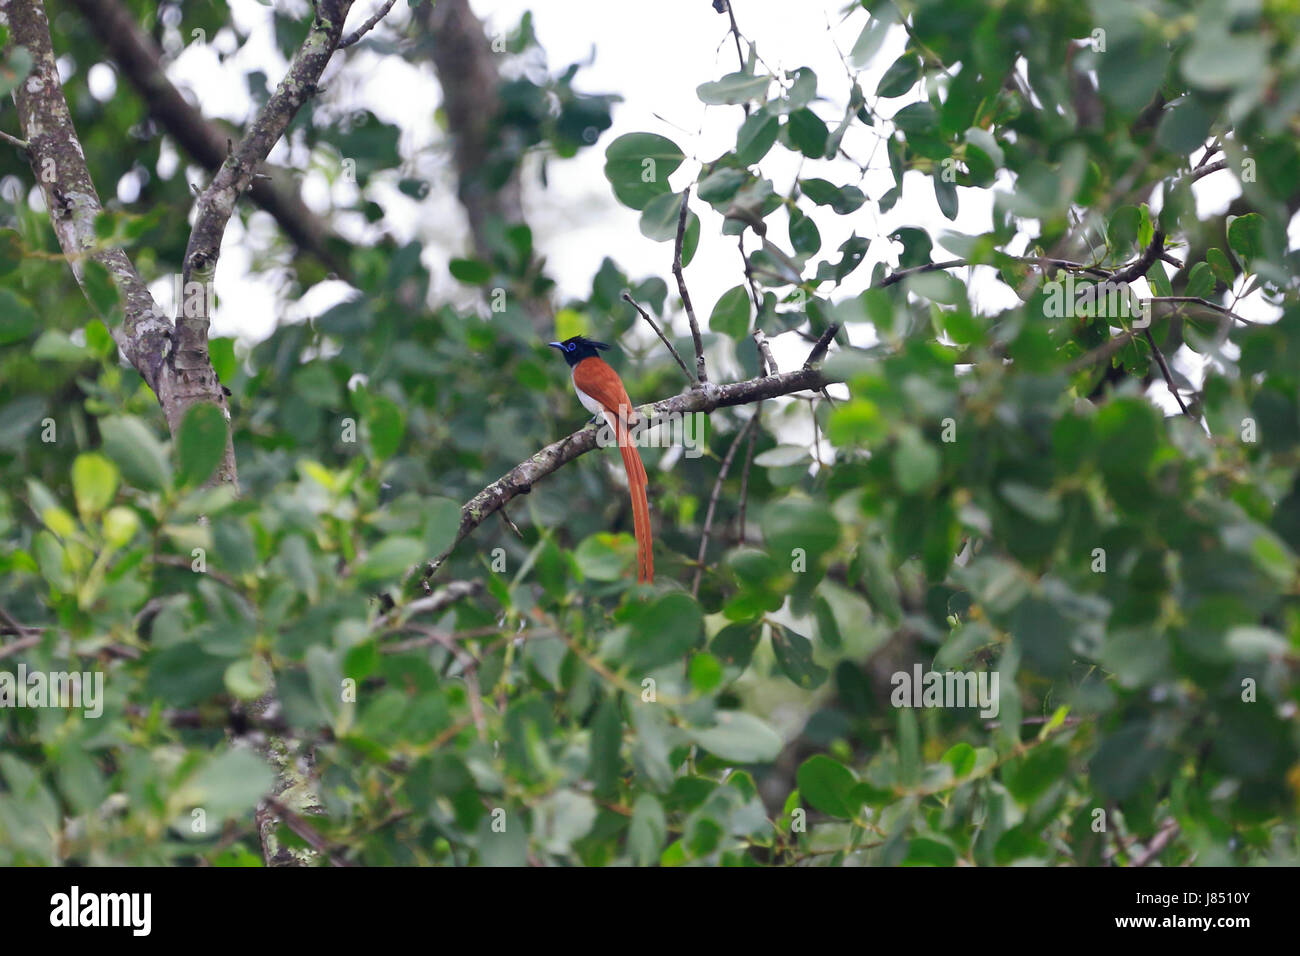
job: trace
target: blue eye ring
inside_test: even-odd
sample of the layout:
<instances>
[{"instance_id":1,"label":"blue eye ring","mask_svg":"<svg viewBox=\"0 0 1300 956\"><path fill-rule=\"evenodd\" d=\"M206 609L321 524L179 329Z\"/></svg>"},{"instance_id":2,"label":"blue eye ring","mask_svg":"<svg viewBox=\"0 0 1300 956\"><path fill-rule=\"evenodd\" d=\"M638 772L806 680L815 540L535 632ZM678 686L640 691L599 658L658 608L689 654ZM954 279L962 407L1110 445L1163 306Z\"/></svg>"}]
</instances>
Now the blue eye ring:
<instances>
[{"instance_id":1,"label":"blue eye ring","mask_svg":"<svg viewBox=\"0 0 1300 956\"><path fill-rule=\"evenodd\" d=\"M576 345L575 343L571 343L565 346L566 351L571 352L575 349Z\"/></svg>"}]
</instances>

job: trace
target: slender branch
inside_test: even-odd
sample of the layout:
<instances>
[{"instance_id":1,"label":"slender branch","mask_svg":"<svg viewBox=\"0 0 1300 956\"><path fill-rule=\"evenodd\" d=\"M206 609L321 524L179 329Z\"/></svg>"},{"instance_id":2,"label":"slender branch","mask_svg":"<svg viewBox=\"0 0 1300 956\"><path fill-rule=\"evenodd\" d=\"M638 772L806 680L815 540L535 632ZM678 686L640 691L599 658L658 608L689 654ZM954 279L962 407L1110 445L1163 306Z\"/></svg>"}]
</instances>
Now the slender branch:
<instances>
[{"instance_id":1,"label":"slender branch","mask_svg":"<svg viewBox=\"0 0 1300 956\"><path fill-rule=\"evenodd\" d=\"M682 259L684 239L688 219L690 187L688 185L683 194L676 236L672 271L676 279L679 291L690 325L695 350L697 371L696 376L698 382L702 384L708 381L702 340L698 324L684 278Z\"/></svg>"},{"instance_id":2,"label":"slender branch","mask_svg":"<svg viewBox=\"0 0 1300 956\"><path fill-rule=\"evenodd\" d=\"M228 135L218 123L206 119L200 109L191 104L166 75L162 52L152 37L140 27L131 11L118 0L73 0L91 29L144 102L150 116L172 134L186 153L210 172L218 170L228 155ZM330 246L343 241L299 197L286 170L268 168L270 179L255 179L248 192L253 201L274 217L286 236L301 250L308 252L340 277L349 277L349 267Z\"/></svg>"},{"instance_id":3,"label":"slender branch","mask_svg":"<svg viewBox=\"0 0 1300 956\"><path fill-rule=\"evenodd\" d=\"M1260 323L1245 318L1237 314L1230 309L1202 297L1182 296L1152 296L1147 301L1154 303L1158 302L1198 304L1211 310L1215 311L1247 326L1259 326Z\"/></svg>"},{"instance_id":4,"label":"slender branch","mask_svg":"<svg viewBox=\"0 0 1300 956\"><path fill-rule=\"evenodd\" d=\"M747 446L746 457L741 476L741 484L738 514L737 539L738 543L743 544L746 539L746 514L750 472L754 456L758 427L751 429ZM760 401L755 407L754 420L760 422L764 403Z\"/></svg>"},{"instance_id":5,"label":"slender branch","mask_svg":"<svg viewBox=\"0 0 1300 956\"><path fill-rule=\"evenodd\" d=\"M427 613L435 613L464 598L474 596L482 592L484 585L481 580L466 580L464 581L453 581L441 587L431 595L417 599L400 609L396 609L378 618L373 626L377 630L393 627L417 615Z\"/></svg>"},{"instance_id":6,"label":"slender branch","mask_svg":"<svg viewBox=\"0 0 1300 956\"><path fill-rule=\"evenodd\" d=\"M43 634L29 634L16 640L0 646L0 659L10 656L24 650L36 646L40 641Z\"/></svg>"},{"instance_id":7,"label":"slender branch","mask_svg":"<svg viewBox=\"0 0 1300 956\"><path fill-rule=\"evenodd\" d=\"M756 414L740 429L728 450L722 462L709 499L692 584L692 596L698 597L704 566L705 555L712 529L718 497L737 450L745 437L755 426L757 419Z\"/></svg>"},{"instance_id":8,"label":"slender branch","mask_svg":"<svg viewBox=\"0 0 1300 956\"><path fill-rule=\"evenodd\" d=\"M1157 362L1168 389L1175 399L1184 415L1196 421L1196 416L1192 415L1183 400L1172 378L1172 374L1162 353L1151 334L1150 329L1146 328L1143 332Z\"/></svg>"},{"instance_id":9,"label":"slender branch","mask_svg":"<svg viewBox=\"0 0 1300 956\"><path fill-rule=\"evenodd\" d=\"M730 0L723 0L726 4L726 11L730 20L730 31L734 40L739 63L739 68L743 71L745 67L745 60L740 41L741 36ZM746 113L748 113L748 106L746 103Z\"/></svg>"},{"instance_id":10,"label":"slender branch","mask_svg":"<svg viewBox=\"0 0 1300 956\"><path fill-rule=\"evenodd\" d=\"M221 238L234 211L238 197L251 184L259 166L287 128L303 103L316 92L318 82L339 41L343 23L353 0L321 0L316 5L316 16L308 35L294 57L287 72L238 146L232 150L197 203L197 216L185 254L182 277L186 288L197 274L207 287L211 282L220 253ZM198 308L180 309L177 318L177 365L184 368L200 354L206 356L208 323L207 295L192 304Z\"/></svg>"},{"instance_id":11,"label":"slender branch","mask_svg":"<svg viewBox=\"0 0 1300 956\"><path fill-rule=\"evenodd\" d=\"M1147 845L1143 853L1133 860L1131 865L1135 867L1144 867L1158 856L1163 851L1179 832L1180 826L1176 820L1168 820Z\"/></svg>"},{"instance_id":12,"label":"slender branch","mask_svg":"<svg viewBox=\"0 0 1300 956\"><path fill-rule=\"evenodd\" d=\"M1146 275L1152 266L1164 251L1165 232L1156 229L1150 242L1136 261L1127 267L1115 273L1109 280L1116 284L1126 284Z\"/></svg>"},{"instance_id":13,"label":"slender branch","mask_svg":"<svg viewBox=\"0 0 1300 956\"><path fill-rule=\"evenodd\" d=\"M1205 166L1201 166L1191 172L1188 177L1188 182L1195 182L1211 174L1228 168L1228 160L1225 158Z\"/></svg>"},{"instance_id":14,"label":"slender branch","mask_svg":"<svg viewBox=\"0 0 1300 956\"><path fill-rule=\"evenodd\" d=\"M358 42L362 37L376 26L388 13L395 4L395 0L387 0L379 10L358 28L346 36L339 44L340 49L347 48Z\"/></svg>"},{"instance_id":15,"label":"slender branch","mask_svg":"<svg viewBox=\"0 0 1300 956\"><path fill-rule=\"evenodd\" d=\"M15 147L24 153L28 153L31 147L27 141L13 136L0 130L0 140Z\"/></svg>"},{"instance_id":16,"label":"slender branch","mask_svg":"<svg viewBox=\"0 0 1300 956\"><path fill-rule=\"evenodd\" d=\"M778 373L778 367L772 354L769 341L761 328L755 327L752 336L758 349L762 371L765 375Z\"/></svg>"},{"instance_id":17,"label":"slender branch","mask_svg":"<svg viewBox=\"0 0 1300 956\"><path fill-rule=\"evenodd\" d=\"M819 363L826 353L832 340L833 340L839 329L838 323L831 323L818 339L804 364L804 368L810 368Z\"/></svg>"},{"instance_id":18,"label":"slender branch","mask_svg":"<svg viewBox=\"0 0 1300 956\"><path fill-rule=\"evenodd\" d=\"M452 545L425 565L424 578L431 576L462 541L485 520L517 496L531 492L533 485L596 447L600 428L589 425L545 447L479 492L462 507L460 528ZM637 411L651 425L662 417L693 412L712 412L718 408L752 404L763 400L806 390L818 390L840 379L829 378L820 368L804 368L793 372L762 377L724 385L707 384L641 408Z\"/></svg>"},{"instance_id":19,"label":"slender branch","mask_svg":"<svg viewBox=\"0 0 1300 956\"><path fill-rule=\"evenodd\" d=\"M110 323L116 343L161 401L165 399L164 361L170 349L171 326L130 259L121 248L101 249L93 227L102 207L90 175L59 78L46 13L40 0L10 0L5 7L13 45L26 47L33 60L30 76L12 90L21 128L29 146L27 153L36 181L42 191L56 237L77 282L86 291L85 267L87 259L97 262L109 271L122 303L123 321L119 324Z\"/></svg>"},{"instance_id":20,"label":"slender branch","mask_svg":"<svg viewBox=\"0 0 1300 956\"><path fill-rule=\"evenodd\" d=\"M356 865L339 855L341 849L321 835L308 821L275 797L268 796L263 799L266 807L277 816L300 838L318 852L326 855L332 865L338 867L347 867Z\"/></svg>"},{"instance_id":21,"label":"slender branch","mask_svg":"<svg viewBox=\"0 0 1300 956\"><path fill-rule=\"evenodd\" d=\"M681 356L650 315L632 298L628 292L624 291L622 298L633 306L651 327L672 355L687 377L689 383L695 384L696 380Z\"/></svg>"}]
</instances>

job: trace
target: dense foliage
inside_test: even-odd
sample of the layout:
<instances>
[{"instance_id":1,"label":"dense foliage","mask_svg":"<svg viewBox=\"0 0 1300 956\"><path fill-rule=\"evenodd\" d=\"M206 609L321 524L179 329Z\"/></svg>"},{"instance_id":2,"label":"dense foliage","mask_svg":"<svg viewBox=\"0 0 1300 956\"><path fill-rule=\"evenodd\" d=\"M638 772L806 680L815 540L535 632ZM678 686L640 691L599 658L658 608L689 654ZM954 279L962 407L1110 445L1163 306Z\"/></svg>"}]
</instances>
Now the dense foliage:
<instances>
[{"instance_id":1,"label":"dense foliage","mask_svg":"<svg viewBox=\"0 0 1300 956\"><path fill-rule=\"evenodd\" d=\"M572 72L547 71L526 20L501 56L523 62L497 121L501 177L526 159L603 149L611 190L666 252L653 263L604 263L584 300L559 302L527 225L499 229L493 257L453 260L452 275L485 294L479 309L432 301L420 243L388 239L382 201L419 201L428 191L399 153L399 130L312 99L290 133L297 154L331 170L354 158L361 213L379 238L343 250L356 294L305 323L283 322L256 346L214 339L213 362L231 397L240 490L206 487L222 427L198 411L172 443L152 394L116 356L112 289L87 303L59 252L47 216L25 202L33 174L14 149L0 154L0 174L23 192L0 216L0 600L11 619L3 668L104 674L104 710L0 707L0 863L260 863L257 805L278 778L331 855L373 864L1094 864L1139 860L1155 838L1162 863L1296 862L1300 748L1295 675L1300 648L1300 301L1287 231L1300 189L1300 19L1285 1L866 2L847 19L844 75L771 70L747 43L737 73L699 77L710 123L735 126L735 148L700 164L658 132L601 139L615 98L575 93ZM722 236L692 215L685 246L740 242L734 290L699 308L713 379L759 375L753 330L815 339L833 322L842 327L826 365L836 402L780 399L711 414L704 457L645 447L657 541L655 586L634 585L630 511L606 450L561 468L508 509L521 537L494 517L461 543L429 582L473 584L432 616L403 613L418 591L406 572L452 544L466 499L581 421L564 368L543 343L579 332L623 344L610 358L640 400L679 392L682 373L621 294L670 319L679 351L693 353L667 263L685 187L724 217ZM90 168L106 200L123 175L136 174L140 194L103 217L103 241L123 244L151 282L178 272L191 196L184 168L158 173L163 137L125 83L104 103L89 97L84 74L102 55L72 12L51 13L56 48L76 65L65 84ZM997 709L893 706L896 674L925 670L997 673ZM916 195L951 218L981 191L993 192L992 228L980 236L908 226L880 235L877 216ZM1105 274L1127 276L1150 310L1150 336L1127 315L1053 306L1054 285L1068 274L1080 289ZM131 4L157 36L223 29L217 5ZM887 159L895 185L881 195L818 170L848 144ZM251 267L290 271L281 295L290 302L327 277L317 264L276 247ZM1240 183L1230 215L1198 217L1191 183L1211 175ZM742 440L719 493L699 596L689 586L720 460ZM890 31L906 29L907 47L876 84L863 76ZM1248 324L1231 313L1250 295L1277 316ZM286 55L304 32L294 15L276 14ZM1163 411L1167 362L1188 413ZM764 174L782 152L802 157L796 177ZM271 841L305 855L302 835L280 824ZM835 249L820 239L842 220L855 232ZM788 440L815 415L816 447ZM552 299L555 333L534 321Z\"/></svg>"}]
</instances>

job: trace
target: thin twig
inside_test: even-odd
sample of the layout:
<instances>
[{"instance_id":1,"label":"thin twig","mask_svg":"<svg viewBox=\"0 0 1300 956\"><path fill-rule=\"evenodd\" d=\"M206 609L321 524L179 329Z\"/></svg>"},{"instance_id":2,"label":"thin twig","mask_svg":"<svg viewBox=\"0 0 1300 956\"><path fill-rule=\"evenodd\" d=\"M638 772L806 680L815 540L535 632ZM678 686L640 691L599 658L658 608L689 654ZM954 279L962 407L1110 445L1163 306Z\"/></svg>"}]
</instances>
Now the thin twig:
<instances>
[{"instance_id":1,"label":"thin twig","mask_svg":"<svg viewBox=\"0 0 1300 956\"><path fill-rule=\"evenodd\" d=\"M778 367L772 354L769 341L762 329L755 327L752 336L758 348L763 375L778 374Z\"/></svg>"},{"instance_id":2,"label":"thin twig","mask_svg":"<svg viewBox=\"0 0 1300 956\"><path fill-rule=\"evenodd\" d=\"M1195 182L1215 172L1229 168L1227 159L1221 159L1209 165L1200 167L1191 172L1188 177L1189 182Z\"/></svg>"},{"instance_id":3,"label":"thin twig","mask_svg":"<svg viewBox=\"0 0 1300 956\"><path fill-rule=\"evenodd\" d=\"M503 522L510 531L520 540L524 540L522 533L518 527L508 514L504 506L499 512Z\"/></svg>"},{"instance_id":4,"label":"thin twig","mask_svg":"<svg viewBox=\"0 0 1300 956\"><path fill-rule=\"evenodd\" d=\"M1162 353L1151 334L1150 329L1146 328L1143 332L1156 359L1169 391L1175 399L1184 415L1195 420L1196 416L1192 415L1183 401L1173 380L1171 372Z\"/></svg>"},{"instance_id":5,"label":"thin twig","mask_svg":"<svg viewBox=\"0 0 1300 956\"><path fill-rule=\"evenodd\" d=\"M4 132L0 130L0 140L13 146L25 153L29 152L31 148L29 142Z\"/></svg>"},{"instance_id":6,"label":"thin twig","mask_svg":"<svg viewBox=\"0 0 1300 956\"><path fill-rule=\"evenodd\" d=\"M624 291L621 298L631 304L652 328L687 376L688 382L694 384L696 380L681 356L650 315L632 298L628 292Z\"/></svg>"},{"instance_id":7,"label":"thin twig","mask_svg":"<svg viewBox=\"0 0 1300 956\"><path fill-rule=\"evenodd\" d=\"M0 659L7 657L29 648L37 645L42 638L42 634L30 634L11 642L0 646Z\"/></svg>"},{"instance_id":8,"label":"thin twig","mask_svg":"<svg viewBox=\"0 0 1300 956\"><path fill-rule=\"evenodd\" d=\"M687 289L683 272L682 260L684 237L688 219L690 187L688 185L683 194L674 249L674 257L672 270L677 282L679 291L690 325L696 357L697 372L696 377L698 383L702 384L708 381L701 335L696 317Z\"/></svg>"},{"instance_id":9,"label":"thin twig","mask_svg":"<svg viewBox=\"0 0 1300 956\"><path fill-rule=\"evenodd\" d=\"M750 471L753 460L758 428L756 427L750 430L745 462L741 477L741 484L738 514L738 525L737 532L739 544L744 544L746 537L746 527L745 523ZM759 402L756 406L753 421L758 422L761 418L763 407L763 402Z\"/></svg>"},{"instance_id":10,"label":"thin twig","mask_svg":"<svg viewBox=\"0 0 1300 956\"><path fill-rule=\"evenodd\" d=\"M839 323L831 323L818 339L804 364L804 368L813 368L825 355L831 342L839 330Z\"/></svg>"},{"instance_id":11,"label":"thin twig","mask_svg":"<svg viewBox=\"0 0 1300 956\"><path fill-rule=\"evenodd\" d=\"M692 585L692 595L698 597L704 566L705 556L712 528L718 497L736 452L742 440L758 421L755 414L737 434L723 460L709 500Z\"/></svg>"},{"instance_id":12,"label":"thin twig","mask_svg":"<svg viewBox=\"0 0 1300 956\"><path fill-rule=\"evenodd\" d=\"M1242 317L1228 308L1201 297L1183 296L1152 296L1146 301L1153 302L1186 303L1198 304L1228 317L1247 326L1258 326L1262 324Z\"/></svg>"},{"instance_id":13,"label":"thin twig","mask_svg":"<svg viewBox=\"0 0 1300 956\"><path fill-rule=\"evenodd\" d=\"M267 807L277 816L298 836L319 852L325 854L334 867L347 867L356 865L339 855L341 848L329 841L301 816L288 807L276 797L268 796L263 799Z\"/></svg>"},{"instance_id":14,"label":"thin twig","mask_svg":"<svg viewBox=\"0 0 1300 956\"><path fill-rule=\"evenodd\" d=\"M1133 860L1131 865L1135 867L1144 867L1158 856L1174 838L1181 828L1176 820L1168 820L1163 827L1151 840L1142 854Z\"/></svg>"},{"instance_id":15,"label":"thin twig","mask_svg":"<svg viewBox=\"0 0 1300 956\"><path fill-rule=\"evenodd\" d=\"M371 17L367 20L356 30L346 36L339 44L339 49L350 47L359 41L362 37L376 26L388 13L395 4L395 0L386 0L383 6Z\"/></svg>"}]
</instances>

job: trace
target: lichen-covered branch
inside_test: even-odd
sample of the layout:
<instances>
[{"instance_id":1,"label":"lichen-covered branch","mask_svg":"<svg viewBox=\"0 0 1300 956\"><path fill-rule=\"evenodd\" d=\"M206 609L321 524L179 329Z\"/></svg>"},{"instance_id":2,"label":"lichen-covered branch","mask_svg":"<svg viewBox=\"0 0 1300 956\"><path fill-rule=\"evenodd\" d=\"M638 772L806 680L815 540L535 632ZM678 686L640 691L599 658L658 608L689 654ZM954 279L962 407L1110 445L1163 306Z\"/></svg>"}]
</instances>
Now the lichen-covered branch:
<instances>
[{"instance_id":1,"label":"lichen-covered branch","mask_svg":"<svg viewBox=\"0 0 1300 956\"><path fill-rule=\"evenodd\" d=\"M228 156L228 136L217 123L209 120L183 96L165 74L161 50L119 0L73 0L119 68L143 100L151 117L163 125L187 154L212 173L219 169ZM340 276L346 276L347 266L330 244L343 242L302 202L284 170L266 169L269 179L256 179L248 191L253 201L273 216L290 241Z\"/></svg>"},{"instance_id":2,"label":"lichen-covered branch","mask_svg":"<svg viewBox=\"0 0 1300 956\"><path fill-rule=\"evenodd\" d=\"M117 248L102 249L93 228L102 208L82 151L58 75L46 13L40 0L5 0L0 6L7 19L13 45L25 47L33 60L30 74L12 91L31 166L43 195L56 236L77 281L84 288L87 262L96 261L107 270L119 293L125 320L111 330L123 353L161 399L166 358L171 346L171 325L124 251Z\"/></svg>"}]
</instances>

